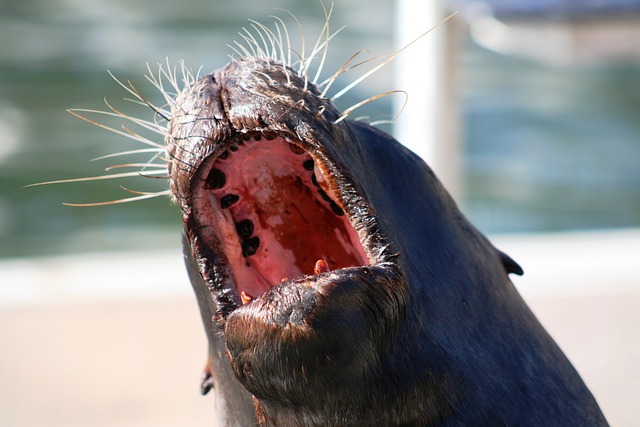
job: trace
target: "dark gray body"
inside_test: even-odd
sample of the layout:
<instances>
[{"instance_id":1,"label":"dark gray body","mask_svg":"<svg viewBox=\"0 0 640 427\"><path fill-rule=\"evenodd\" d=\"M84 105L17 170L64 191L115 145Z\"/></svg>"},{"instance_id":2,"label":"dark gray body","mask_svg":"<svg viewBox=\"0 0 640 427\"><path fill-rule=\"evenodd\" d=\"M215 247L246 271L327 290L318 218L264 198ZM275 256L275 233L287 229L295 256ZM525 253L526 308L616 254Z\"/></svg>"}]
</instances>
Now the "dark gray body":
<instances>
[{"instance_id":1,"label":"dark gray body","mask_svg":"<svg viewBox=\"0 0 640 427\"><path fill-rule=\"evenodd\" d=\"M607 425L597 403L569 361L533 315L508 278L508 272L521 273L519 266L496 248L468 222L426 163L387 135L365 124L350 122L333 123L338 115L328 101L319 99L312 89L268 88L276 93L252 99L270 81L286 81L280 68L251 59L250 65L237 63L206 77L178 104L187 118L172 131L176 147L191 135L203 134L193 116L216 117L211 136L198 139L180 162L190 167L174 172L174 184L185 223L185 257L210 344L210 356L216 394L223 397L227 425L356 425L529 426ZM197 215L191 211L191 180L205 156L223 151L231 134L266 130L292 136L324 166L354 227L366 236L364 245L376 263L369 267L347 269L282 283L243 307L222 281L226 266L218 248L203 248ZM294 102L298 95L306 102Z\"/></svg>"}]
</instances>

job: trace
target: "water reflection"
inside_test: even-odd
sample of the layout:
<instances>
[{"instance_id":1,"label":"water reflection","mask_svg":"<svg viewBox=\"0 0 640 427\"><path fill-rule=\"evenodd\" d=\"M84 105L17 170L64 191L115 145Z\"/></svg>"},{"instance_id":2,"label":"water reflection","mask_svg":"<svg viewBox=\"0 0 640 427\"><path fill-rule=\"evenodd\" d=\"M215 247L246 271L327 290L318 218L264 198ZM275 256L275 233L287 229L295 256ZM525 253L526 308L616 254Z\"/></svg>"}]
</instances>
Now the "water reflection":
<instances>
[{"instance_id":1,"label":"water reflection","mask_svg":"<svg viewBox=\"0 0 640 427\"><path fill-rule=\"evenodd\" d=\"M146 64L184 59L192 68L214 69L224 64L232 51L226 47L249 17L265 21L270 14L287 15L274 9L274 5L296 12L308 35L318 34L322 25L321 8L314 2L279 1L275 2L187 0L180 2L163 0L130 2L43 0L27 2L4 2L0 7L0 38L5 41L0 47L0 257L141 247L178 245L180 226L176 209L164 197L135 204L82 209L61 206L61 201L84 202L121 198L122 190L113 181L20 189L24 185L34 182L93 175L111 162L87 162L92 158L133 147L121 138L90 126L64 112L68 108L103 108L103 96L116 103L126 95L107 75L106 70L143 87ZM463 50L461 90L466 140L466 212L483 231L526 231L594 227L636 226L640 224L640 173L636 164L640 156L640 87L637 64L557 69L488 53L469 44ZM357 0L337 3L332 27L348 26L333 42L327 69L334 70L357 49L366 48L377 54L392 51L392 1ZM372 95L392 89L390 66L349 93L338 105L343 109ZM390 99L381 99L359 113L376 119L390 117ZM144 190L162 189L163 183L150 181ZM147 87L146 97L159 97Z\"/></svg>"}]
</instances>

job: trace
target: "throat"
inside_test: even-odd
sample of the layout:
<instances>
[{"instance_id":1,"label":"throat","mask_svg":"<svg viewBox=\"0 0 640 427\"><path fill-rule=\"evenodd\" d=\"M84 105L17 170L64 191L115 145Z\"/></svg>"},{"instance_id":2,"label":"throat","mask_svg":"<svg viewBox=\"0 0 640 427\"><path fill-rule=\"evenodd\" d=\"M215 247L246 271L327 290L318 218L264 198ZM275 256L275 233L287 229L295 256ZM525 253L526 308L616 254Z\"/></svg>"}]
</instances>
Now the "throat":
<instances>
[{"instance_id":1,"label":"throat","mask_svg":"<svg viewBox=\"0 0 640 427\"><path fill-rule=\"evenodd\" d=\"M235 285L243 303L249 302L280 282L306 275L320 274L336 269L370 264L355 230L311 155L299 146L280 137L270 140L255 136L233 145L202 173L202 181L196 205L199 222L214 233L209 244L222 250L232 272Z\"/></svg>"}]
</instances>

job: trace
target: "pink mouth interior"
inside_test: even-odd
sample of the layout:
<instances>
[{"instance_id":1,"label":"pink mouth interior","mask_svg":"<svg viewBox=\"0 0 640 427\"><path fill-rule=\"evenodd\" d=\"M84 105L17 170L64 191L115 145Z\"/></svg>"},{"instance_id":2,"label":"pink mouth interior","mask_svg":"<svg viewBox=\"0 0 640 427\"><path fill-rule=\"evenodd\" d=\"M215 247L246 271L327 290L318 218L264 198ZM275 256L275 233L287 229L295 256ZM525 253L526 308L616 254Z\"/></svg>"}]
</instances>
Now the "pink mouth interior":
<instances>
[{"instance_id":1,"label":"pink mouth interior","mask_svg":"<svg viewBox=\"0 0 640 427\"><path fill-rule=\"evenodd\" d=\"M304 275L317 274L345 267L368 265L369 261L355 230L351 225L332 191L308 152L280 137L270 140L258 135L231 147L208 169L198 196L195 201L201 223L213 226L233 273L236 289L242 296L243 304L259 296L283 280L290 280Z\"/></svg>"}]
</instances>

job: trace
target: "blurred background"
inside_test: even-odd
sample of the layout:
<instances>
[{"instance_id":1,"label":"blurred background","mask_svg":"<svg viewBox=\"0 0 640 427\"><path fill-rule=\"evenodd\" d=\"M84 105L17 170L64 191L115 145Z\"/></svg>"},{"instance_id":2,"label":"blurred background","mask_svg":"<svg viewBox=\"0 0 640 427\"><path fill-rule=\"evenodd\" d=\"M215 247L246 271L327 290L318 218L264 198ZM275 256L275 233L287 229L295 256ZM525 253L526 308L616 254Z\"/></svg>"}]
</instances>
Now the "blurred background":
<instances>
[{"instance_id":1,"label":"blurred background","mask_svg":"<svg viewBox=\"0 0 640 427\"><path fill-rule=\"evenodd\" d=\"M144 147L79 120L65 111L69 108L105 109L103 98L137 117L153 120L152 112L123 100L128 95L106 72L133 83L145 97L159 104L162 96L143 78L148 66L183 60L188 67L206 72L223 66L234 52L229 47L249 17L270 25L272 14L287 20L292 36L299 30L283 8L298 16L311 46L325 21L319 2L285 0L224 2L220 0L147 1L39 0L24 2L0 1L0 196L0 426L210 425L212 402L198 395L199 374L206 355L205 338L181 259L179 213L166 196L125 205L85 208L62 206L62 202L87 203L127 197L120 185L142 191L164 190L165 181L140 178L30 187L31 183L96 175L119 159L89 161L102 155ZM335 101L341 110L378 93L401 88L409 97L395 128L391 122L398 110L398 97L388 96L355 111L352 117L375 122L422 154L446 183L471 221L524 267L526 275L513 281L585 378L612 425L634 425L640 417L640 313L640 0L530 2L502 0L444 2L419 14L411 4L389 0L336 0L331 28L347 27L332 40L324 75L328 76L356 51L365 48L371 57L388 53L432 27L454 9L460 13L407 50L401 61L434 57L429 69L403 62L386 67ZM416 115L431 114L435 127L405 136L398 124ZM442 157L421 149L426 133L448 150ZM365 72L357 69L336 84L333 93ZM416 87L404 70L421 70ZM405 12L420 17L418 26L406 24ZM423 100L433 100L437 113L421 109ZM433 75L433 93L418 86Z\"/></svg>"}]
</instances>

